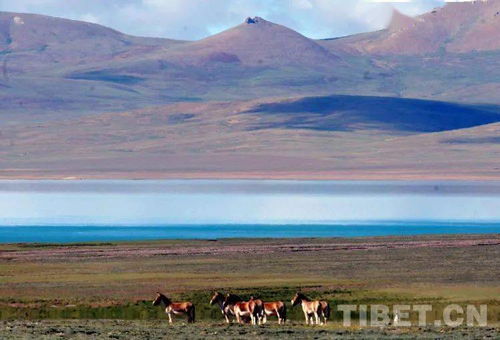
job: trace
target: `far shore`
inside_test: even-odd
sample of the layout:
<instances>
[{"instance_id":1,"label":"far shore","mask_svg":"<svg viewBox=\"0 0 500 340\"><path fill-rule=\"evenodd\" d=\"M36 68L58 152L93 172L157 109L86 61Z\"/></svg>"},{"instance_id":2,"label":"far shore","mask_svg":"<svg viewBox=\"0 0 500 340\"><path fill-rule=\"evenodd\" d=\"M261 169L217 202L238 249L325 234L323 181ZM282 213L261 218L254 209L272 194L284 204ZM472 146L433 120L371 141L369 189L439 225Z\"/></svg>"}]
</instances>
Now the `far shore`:
<instances>
[{"instance_id":1,"label":"far shore","mask_svg":"<svg viewBox=\"0 0 500 340\"><path fill-rule=\"evenodd\" d=\"M335 180L339 181L368 180L378 181L401 180L442 180L465 181L500 181L500 171L488 171L480 172L462 171L455 169L449 169L449 171L385 170L358 170L354 169L346 170L313 172L299 171L222 171L206 172L188 171L180 172L158 171L65 171L49 170L51 171L25 169L19 170L5 169L0 171L0 180L84 180L88 179L111 180L119 179L124 180L154 180L169 179L173 180L192 179L235 180Z\"/></svg>"}]
</instances>

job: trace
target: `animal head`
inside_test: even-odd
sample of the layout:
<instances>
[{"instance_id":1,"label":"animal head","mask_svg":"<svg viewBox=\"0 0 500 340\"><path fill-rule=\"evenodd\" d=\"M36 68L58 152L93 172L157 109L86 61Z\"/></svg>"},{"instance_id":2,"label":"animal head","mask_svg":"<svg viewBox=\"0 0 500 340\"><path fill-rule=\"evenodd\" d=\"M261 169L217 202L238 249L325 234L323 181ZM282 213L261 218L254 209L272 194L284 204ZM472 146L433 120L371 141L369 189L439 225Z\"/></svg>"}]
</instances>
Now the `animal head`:
<instances>
[{"instance_id":1,"label":"animal head","mask_svg":"<svg viewBox=\"0 0 500 340\"><path fill-rule=\"evenodd\" d=\"M213 305L219 302L220 301L224 301L225 299L222 293L218 292L214 292L214 293L210 301L210 305Z\"/></svg>"},{"instance_id":2,"label":"animal head","mask_svg":"<svg viewBox=\"0 0 500 340\"><path fill-rule=\"evenodd\" d=\"M156 306L160 304L161 303L163 294L162 294L159 292L155 293L157 294L155 298L152 303L154 307L155 306Z\"/></svg>"},{"instance_id":3,"label":"animal head","mask_svg":"<svg viewBox=\"0 0 500 340\"><path fill-rule=\"evenodd\" d=\"M297 292L293 298L291 300L292 307L298 305L305 297L302 293L298 292Z\"/></svg>"},{"instance_id":4,"label":"animal head","mask_svg":"<svg viewBox=\"0 0 500 340\"><path fill-rule=\"evenodd\" d=\"M229 305L233 305L238 302L242 301L242 299L238 296L233 294L229 294L229 293L225 296L223 304L223 308L225 308Z\"/></svg>"}]
</instances>

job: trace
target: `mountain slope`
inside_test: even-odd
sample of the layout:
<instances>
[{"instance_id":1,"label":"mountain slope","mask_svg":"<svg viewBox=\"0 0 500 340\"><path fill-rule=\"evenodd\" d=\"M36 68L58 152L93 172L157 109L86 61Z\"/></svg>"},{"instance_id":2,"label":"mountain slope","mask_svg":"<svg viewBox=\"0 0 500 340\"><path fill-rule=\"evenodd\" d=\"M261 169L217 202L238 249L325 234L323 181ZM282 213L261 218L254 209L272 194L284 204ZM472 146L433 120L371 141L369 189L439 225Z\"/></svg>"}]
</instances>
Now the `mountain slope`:
<instances>
[{"instance_id":1,"label":"mountain slope","mask_svg":"<svg viewBox=\"0 0 500 340\"><path fill-rule=\"evenodd\" d=\"M216 62L225 63L239 63L249 66L288 66L292 65L309 66L330 66L340 59L321 46L316 42L286 27L272 23L261 18L246 18L244 23L220 33L201 40L183 45L175 51L171 59L188 64L204 64Z\"/></svg>"},{"instance_id":2,"label":"mountain slope","mask_svg":"<svg viewBox=\"0 0 500 340\"><path fill-rule=\"evenodd\" d=\"M83 22L39 15L19 13L0 12L0 58L3 58L9 73L24 72L52 67L61 68L65 66L86 64L94 62L122 59L132 55L148 53L157 49L177 44L179 42L166 39L132 37L99 25Z\"/></svg>"},{"instance_id":3,"label":"mountain slope","mask_svg":"<svg viewBox=\"0 0 500 340\"><path fill-rule=\"evenodd\" d=\"M487 51L500 50L500 1L496 0L483 1L447 3L444 7L436 9L429 13L413 18L408 17L394 10L393 18L387 29L377 32L352 36L324 42L323 44L333 50L342 50L346 52L355 52L363 54L377 54L418 55L441 52L465 53L473 51Z\"/></svg>"},{"instance_id":4,"label":"mountain slope","mask_svg":"<svg viewBox=\"0 0 500 340\"><path fill-rule=\"evenodd\" d=\"M382 97L350 96L341 96L336 95L324 97L309 97L296 100L287 100L266 104L259 105L251 109L248 113L259 114L258 128L268 127L279 128L308 129L322 131L382 130L386 133L406 134L449 131L500 122L500 108L496 106L490 108L486 107L431 101Z\"/></svg>"},{"instance_id":5,"label":"mountain slope","mask_svg":"<svg viewBox=\"0 0 500 340\"><path fill-rule=\"evenodd\" d=\"M461 105L404 99L351 96L331 96L288 99L262 99L253 101L216 103L180 103L132 111L101 114L34 124L30 122L5 129L0 136L0 178L11 176L58 178L69 176L92 178L226 177L290 177L364 178L371 176L382 178L418 178L435 176L441 178L499 178L498 164L500 123L489 123L500 120L500 107Z\"/></svg>"}]
</instances>

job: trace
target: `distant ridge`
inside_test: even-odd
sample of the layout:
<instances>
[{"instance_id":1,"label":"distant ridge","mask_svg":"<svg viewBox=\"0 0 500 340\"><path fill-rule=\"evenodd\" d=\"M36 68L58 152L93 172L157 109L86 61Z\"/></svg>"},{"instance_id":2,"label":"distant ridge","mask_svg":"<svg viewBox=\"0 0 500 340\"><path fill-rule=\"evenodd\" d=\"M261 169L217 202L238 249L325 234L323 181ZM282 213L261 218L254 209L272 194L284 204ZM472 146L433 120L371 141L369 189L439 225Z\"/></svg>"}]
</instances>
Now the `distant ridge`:
<instances>
[{"instance_id":1,"label":"distant ridge","mask_svg":"<svg viewBox=\"0 0 500 340\"><path fill-rule=\"evenodd\" d=\"M500 50L500 1L496 0L489 1L482 1L447 3L444 7L436 9L430 12L414 18L406 16L397 11L393 12L393 17L387 29L377 32L357 35L334 40L328 42L330 49L363 54L381 54L419 55L440 52L465 53L475 51Z\"/></svg>"}]
</instances>

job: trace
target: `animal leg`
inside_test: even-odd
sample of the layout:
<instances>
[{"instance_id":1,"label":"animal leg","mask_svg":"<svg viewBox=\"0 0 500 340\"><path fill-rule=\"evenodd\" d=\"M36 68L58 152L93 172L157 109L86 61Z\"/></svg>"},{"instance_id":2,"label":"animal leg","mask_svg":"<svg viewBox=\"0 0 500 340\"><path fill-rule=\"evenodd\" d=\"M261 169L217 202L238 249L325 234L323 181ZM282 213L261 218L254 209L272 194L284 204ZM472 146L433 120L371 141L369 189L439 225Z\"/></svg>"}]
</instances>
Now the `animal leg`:
<instances>
[{"instance_id":1,"label":"animal leg","mask_svg":"<svg viewBox=\"0 0 500 340\"><path fill-rule=\"evenodd\" d=\"M314 312L314 316L316 325L319 325L320 323L320 317L318 313L319 312Z\"/></svg>"},{"instance_id":2,"label":"animal leg","mask_svg":"<svg viewBox=\"0 0 500 340\"><path fill-rule=\"evenodd\" d=\"M188 318L188 323L194 323L195 321L195 312L194 307L189 311Z\"/></svg>"},{"instance_id":3,"label":"animal leg","mask_svg":"<svg viewBox=\"0 0 500 340\"><path fill-rule=\"evenodd\" d=\"M169 319L169 323L172 324L173 322L172 316L171 313L167 313Z\"/></svg>"},{"instance_id":4,"label":"animal leg","mask_svg":"<svg viewBox=\"0 0 500 340\"><path fill-rule=\"evenodd\" d=\"M306 325L309 325L309 316L307 312L304 312L305 319L306 323Z\"/></svg>"}]
</instances>

